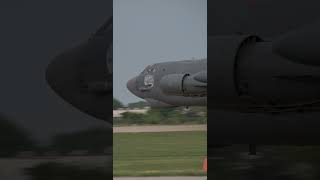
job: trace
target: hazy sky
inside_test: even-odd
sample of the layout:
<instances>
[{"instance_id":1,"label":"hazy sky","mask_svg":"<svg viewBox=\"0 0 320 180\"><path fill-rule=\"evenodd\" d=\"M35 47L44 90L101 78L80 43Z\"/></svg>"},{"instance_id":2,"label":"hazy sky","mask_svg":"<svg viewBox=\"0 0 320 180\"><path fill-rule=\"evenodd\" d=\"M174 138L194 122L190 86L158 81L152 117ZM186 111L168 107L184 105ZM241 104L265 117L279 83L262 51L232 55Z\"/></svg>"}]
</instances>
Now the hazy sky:
<instances>
[{"instance_id":1,"label":"hazy sky","mask_svg":"<svg viewBox=\"0 0 320 180\"><path fill-rule=\"evenodd\" d=\"M203 58L207 56L207 0L116 0L114 3L114 45L114 71L114 80L113 85L115 97L124 103L133 102L140 100L130 93L126 88L126 82L131 78L139 74L147 65L159 62L198 58Z\"/></svg>"}]
</instances>

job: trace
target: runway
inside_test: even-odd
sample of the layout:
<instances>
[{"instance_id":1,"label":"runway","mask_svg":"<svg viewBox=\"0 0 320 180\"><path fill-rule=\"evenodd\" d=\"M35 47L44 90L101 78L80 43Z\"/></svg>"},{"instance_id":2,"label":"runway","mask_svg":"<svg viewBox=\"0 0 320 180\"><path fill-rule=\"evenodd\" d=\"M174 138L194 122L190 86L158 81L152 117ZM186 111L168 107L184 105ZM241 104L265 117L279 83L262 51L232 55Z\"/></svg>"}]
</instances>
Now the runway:
<instances>
[{"instance_id":1,"label":"runway","mask_svg":"<svg viewBox=\"0 0 320 180\"><path fill-rule=\"evenodd\" d=\"M44 163L52 162L59 163L66 165L74 165L82 167L92 167L90 168L98 167L103 168L107 171L110 169L112 169L111 164L112 166L112 157L107 155L105 156L66 156L48 157L20 158L0 158L0 179L7 180L7 179L14 180L20 180L29 179L30 177L25 174L25 169L27 168L31 168L37 165ZM109 166L106 165L111 165Z\"/></svg>"},{"instance_id":2,"label":"runway","mask_svg":"<svg viewBox=\"0 0 320 180\"><path fill-rule=\"evenodd\" d=\"M133 133L152 132L172 132L199 131L206 131L207 129L207 125L156 125L152 126L131 126L117 127L113 127L113 133Z\"/></svg>"},{"instance_id":3,"label":"runway","mask_svg":"<svg viewBox=\"0 0 320 180\"><path fill-rule=\"evenodd\" d=\"M184 177L180 176L182 177L114 177L113 180L207 180L207 177Z\"/></svg>"}]
</instances>

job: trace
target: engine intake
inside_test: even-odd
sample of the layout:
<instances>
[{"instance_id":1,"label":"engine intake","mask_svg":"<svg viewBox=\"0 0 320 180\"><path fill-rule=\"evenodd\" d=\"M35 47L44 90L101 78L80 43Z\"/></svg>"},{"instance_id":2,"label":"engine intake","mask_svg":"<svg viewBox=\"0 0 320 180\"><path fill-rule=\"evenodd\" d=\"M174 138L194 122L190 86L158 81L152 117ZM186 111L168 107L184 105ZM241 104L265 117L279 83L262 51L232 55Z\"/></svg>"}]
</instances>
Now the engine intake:
<instances>
[{"instance_id":1,"label":"engine intake","mask_svg":"<svg viewBox=\"0 0 320 180\"><path fill-rule=\"evenodd\" d=\"M190 76L192 75L186 74L171 74L163 77L160 81L160 87L164 93L168 94L169 95L190 96L206 96L207 94L207 84L196 80L195 77L197 74Z\"/></svg>"}]
</instances>

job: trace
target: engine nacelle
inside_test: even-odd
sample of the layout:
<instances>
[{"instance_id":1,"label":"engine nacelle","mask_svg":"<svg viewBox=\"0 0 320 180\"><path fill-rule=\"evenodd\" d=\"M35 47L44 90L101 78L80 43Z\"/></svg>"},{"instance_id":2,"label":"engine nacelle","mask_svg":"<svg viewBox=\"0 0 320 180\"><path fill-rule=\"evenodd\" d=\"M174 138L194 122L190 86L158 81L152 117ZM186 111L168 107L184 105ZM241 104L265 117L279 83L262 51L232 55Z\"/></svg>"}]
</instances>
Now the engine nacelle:
<instances>
[{"instance_id":1,"label":"engine nacelle","mask_svg":"<svg viewBox=\"0 0 320 180\"><path fill-rule=\"evenodd\" d=\"M207 92L207 83L201 82L197 80L196 81L197 74L193 75L185 74L171 74L163 77L160 81L160 87L164 93L169 95L188 96L206 96Z\"/></svg>"},{"instance_id":2,"label":"engine nacelle","mask_svg":"<svg viewBox=\"0 0 320 180\"><path fill-rule=\"evenodd\" d=\"M320 75L320 70L319 66L311 66L310 64L316 64L316 61L309 61L303 64L297 63L296 59L290 59L291 56L280 55L275 49L276 47L281 52L297 53L294 48L287 51L286 47L289 47L290 43L285 46L281 43L275 46L273 42L268 41L264 41L255 36L221 36L217 37L208 37L208 69L210 69L209 77L210 81L208 100L211 101L208 108L233 109L239 109L258 111L261 109L264 111L277 111L285 109L288 110L309 106L314 106L314 104L320 102L320 97L319 93L320 89L319 79Z\"/></svg>"}]
</instances>

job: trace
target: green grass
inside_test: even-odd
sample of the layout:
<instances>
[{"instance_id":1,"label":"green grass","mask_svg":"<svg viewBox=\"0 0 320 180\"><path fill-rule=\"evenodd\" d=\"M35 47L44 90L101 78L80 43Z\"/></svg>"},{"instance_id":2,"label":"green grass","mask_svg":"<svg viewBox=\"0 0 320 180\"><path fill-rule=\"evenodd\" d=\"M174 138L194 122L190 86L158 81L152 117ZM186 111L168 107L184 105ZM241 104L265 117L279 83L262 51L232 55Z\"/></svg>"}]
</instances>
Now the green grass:
<instances>
[{"instance_id":1,"label":"green grass","mask_svg":"<svg viewBox=\"0 0 320 180\"><path fill-rule=\"evenodd\" d=\"M207 145L206 147L207 136L206 132L162 132L158 133L121 133L113 134L113 138L114 142L113 147L113 172L114 176L164 176L187 175L204 175L202 168L202 164L207 152Z\"/></svg>"}]
</instances>

